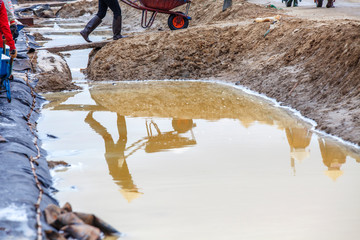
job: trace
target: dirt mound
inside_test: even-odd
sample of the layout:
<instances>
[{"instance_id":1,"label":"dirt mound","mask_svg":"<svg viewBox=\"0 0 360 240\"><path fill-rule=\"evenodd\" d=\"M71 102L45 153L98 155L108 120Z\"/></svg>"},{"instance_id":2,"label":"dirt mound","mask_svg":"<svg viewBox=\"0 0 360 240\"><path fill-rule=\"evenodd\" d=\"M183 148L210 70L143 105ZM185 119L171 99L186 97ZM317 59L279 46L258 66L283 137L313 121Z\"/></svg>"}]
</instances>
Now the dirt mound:
<instances>
[{"instance_id":1,"label":"dirt mound","mask_svg":"<svg viewBox=\"0 0 360 240\"><path fill-rule=\"evenodd\" d=\"M199 0L192 2L189 13L189 15L192 17L191 26L197 26L197 25L213 23L221 21L227 21L251 20L257 17L262 17L275 14L283 13L283 11L278 11L274 9L270 8L266 8L263 6L250 3L244 0L233 0L233 4L232 7L223 12L222 9L223 1L214 1Z\"/></svg>"},{"instance_id":2,"label":"dirt mound","mask_svg":"<svg viewBox=\"0 0 360 240\"><path fill-rule=\"evenodd\" d=\"M49 92L69 90L75 90L80 88L73 83L72 84L72 79L71 72L65 60L59 55L51 53L45 50L41 50L43 51L35 52L36 56L33 58L37 61L33 61L33 65L35 76L39 80L36 86L35 90L38 92Z\"/></svg>"},{"instance_id":3,"label":"dirt mound","mask_svg":"<svg viewBox=\"0 0 360 240\"><path fill-rule=\"evenodd\" d=\"M214 77L228 77L236 75L240 80L245 79L263 78L267 76L284 79L312 79L324 81L330 78L347 80L356 78L359 74L359 65L360 40L357 34L360 23L345 22L344 24L333 22L328 23L312 22L296 19L284 19L265 39L262 35L269 29L269 23L243 23L224 26L212 25L206 28L192 28L182 31L171 32L169 31L133 37L108 44L95 55L88 68L89 77L94 80L125 80L148 79L194 79ZM273 76L276 71L281 72L281 76Z\"/></svg>"},{"instance_id":4,"label":"dirt mound","mask_svg":"<svg viewBox=\"0 0 360 240\"><path fill-rule=\"evenodd\" d=\"M90 14L91 15L96 13L98 5L98 1L93 1L82 0L78 1L65 4L62 8L58 11L57 16L63 18L73 18L82 16L86 14Z\"/></svg>"},{"instance_id":5,"label":"dirt mound","mask_svg":"<svg viewBox=\"0 0 360 240\"><path fill-rule=\"evenodd\" d=\"M110 43L93 56L88 66L88 76L94 80L177 79L200 79L209 78L235 82L272 97L299 110L305 115L317 121L321 129L356 143L360 144L360 121L360 110L356 107L360 102L360 39L359 34L360 22L355 20L330 21L310 21L283 15L283 18L264 39L265 32L269 29L270 23L253 23L254 17L273 16L276 11L241 1L235 1L235 5L230 11L221 12L221 5L218 1L212 2L199 1L198 6L194 5L192 10L200 8L194 16L195 27L180 31L167 31L137 36ZM203 10L205 14L199 14ZM208 8L204 7L208 3Z\"/></svg>"}]
</instances>

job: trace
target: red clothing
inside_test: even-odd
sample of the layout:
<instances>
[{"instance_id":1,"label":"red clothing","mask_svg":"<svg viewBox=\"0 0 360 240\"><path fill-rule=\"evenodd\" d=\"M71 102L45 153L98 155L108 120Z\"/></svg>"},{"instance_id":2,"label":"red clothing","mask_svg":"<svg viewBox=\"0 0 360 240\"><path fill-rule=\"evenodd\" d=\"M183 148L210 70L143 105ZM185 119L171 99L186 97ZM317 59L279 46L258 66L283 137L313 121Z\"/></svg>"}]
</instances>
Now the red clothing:
<instances>
[{"instance_id":1,"label":"red clothing","mask_svg":"<svg viewBox=\"0 0 360 240\"><path fill-rule=\"evenodd\" d=\"M0 0L1 4L0 9L0 33L1 33L5 36L6 42L6 44L10 47L10 51L16 49L14 40L13 40L9 25L6 9L3 2ZM2 49L3 45L3 41L1 36L0 38L0 46Z\"/></svg>"}]
</instances>

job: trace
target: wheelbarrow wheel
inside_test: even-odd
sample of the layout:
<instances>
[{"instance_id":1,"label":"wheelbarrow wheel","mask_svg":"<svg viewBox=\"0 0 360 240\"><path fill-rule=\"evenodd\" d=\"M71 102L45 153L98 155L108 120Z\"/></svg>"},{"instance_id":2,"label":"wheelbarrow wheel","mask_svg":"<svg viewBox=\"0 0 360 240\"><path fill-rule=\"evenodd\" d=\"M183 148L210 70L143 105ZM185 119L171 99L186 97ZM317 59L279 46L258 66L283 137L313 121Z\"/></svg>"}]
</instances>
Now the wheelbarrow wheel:
<instances>
[{"instance_id":1,"label":"wheelbarrow wheel","mask_svg":"<svg viewBox=\"0 0 360 240\"><path fill-rule=\"evenodd\" d=\"M174 14L171 14L168 19L168 25L171 30L176 30L183 29L187 28L189 24L189 20L186 18L182 16ZM184 14L181 12L177 12L182 14Z\"/></svg>"}]
</instances>

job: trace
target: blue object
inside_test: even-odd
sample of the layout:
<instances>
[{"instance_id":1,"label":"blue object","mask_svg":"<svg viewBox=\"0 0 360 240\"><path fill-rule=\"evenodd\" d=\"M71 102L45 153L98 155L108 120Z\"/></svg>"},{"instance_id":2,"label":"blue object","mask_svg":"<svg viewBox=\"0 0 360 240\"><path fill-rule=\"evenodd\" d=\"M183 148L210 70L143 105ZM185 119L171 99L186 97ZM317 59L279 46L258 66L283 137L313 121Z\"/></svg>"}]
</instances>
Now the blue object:
<instances>
[{"instance_id":1,"label":"blue object","mask_svg":"<svg viewBox=\"0 0 360 240\"><path fill-rule=\"evenodd\" d=\"M1 54L1 58L0 71L0 77L3 78L7 78L10 74L10 57L3 54Z\"/></svg>"},{"instance_id":2,"label":"blue object","mask_svg":"<svg viewBox=\"0 0 360 240\"><path fill-rule=\"evenodd\" d=\"M7 99L10 104L11 100L11 93L10 84L10 80L9 78L5 78L3 81L3 84L2 82L4 89L5 87Z\"/></svg>"},{"instance_id":3,"label":"blue object","mask_svg":"<svg viewBox=\"0 0 360 240\"><path fill-rule=\"evenodd\" d=\"M5 55L8 56L10 56L10 47L6 45L5 50L6 48L5 53Z\"/></svg>"},{"instance_id":4,"label":"blue object","mask_svg":"<svg viewBox=\"0 0 360 240\"><path fill-rule=\"evenodd\" d=\"M22 25L18 24L17 27L18 31L20 32L24 27L24 25Z\"/></svg>"},{"instance_id":5,"label":"blue object","mask_svg":"<svg viewBox=\"0 0 360 240\"><path fill-rule=\"evenodd\" d=\"M5 89L6 93L6 96L9 103L11 102L11 95L10 82L12 70L13 59L10 58L10 57L3 54L1 54L0 72L1 86L1 87Z\"/></svg>"},{"instance_id":6,"label":"blue object","mask_svg":"<svg viewBox=\"0 0 360 240\"><path fill-rule=\"evenodd\" d=\"M8 56L10 56L10 47L6 45L5 50L6 48L5 53L5 55ZM3 49L4 48L0 48L0 54L4 54Z\"/></svg>"}]
</instances>

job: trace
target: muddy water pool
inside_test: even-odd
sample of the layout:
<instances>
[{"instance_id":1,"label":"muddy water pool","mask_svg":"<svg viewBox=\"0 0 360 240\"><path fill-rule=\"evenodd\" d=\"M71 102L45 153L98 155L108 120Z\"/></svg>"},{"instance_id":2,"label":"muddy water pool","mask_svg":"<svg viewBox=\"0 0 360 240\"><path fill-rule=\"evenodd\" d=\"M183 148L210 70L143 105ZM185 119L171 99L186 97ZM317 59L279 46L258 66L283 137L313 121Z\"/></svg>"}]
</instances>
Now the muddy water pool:
<instances>
[{"instance_id":1,"label":"muddy water pool","mask_svg":"<svg viewBox=\"0 0 360 240\"><path fill-rule=\"evenodd\" d=\"M78 92L48 94L44 96L51 102L44 107L38 127L43 144L48 153L48 160L62 160L70 163L71 167L54 171L55 186L59 191L56 196L62 206L68 200L76 211L93 213L107 221L125 234L124 239L287 239L360 239L360 203L360 156L345 146L311 132L311 126L270 102L229 86L211 82L171 81L160 82L156 81L88 84L79 69L86 67L88 50L72 51L66 58L76 82L85 89Z\"/></svg>"}]
</instances>

